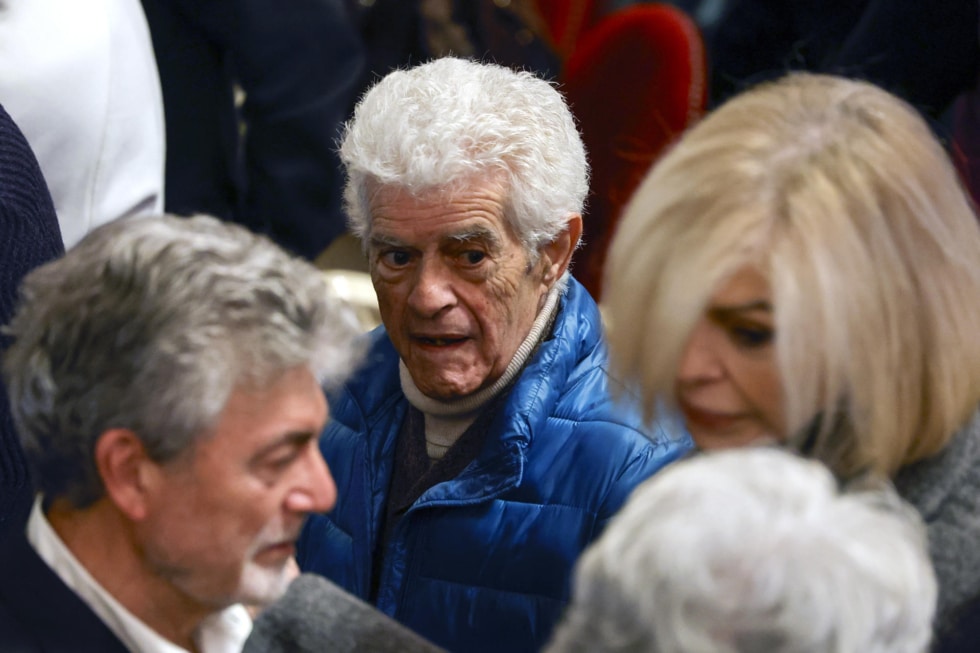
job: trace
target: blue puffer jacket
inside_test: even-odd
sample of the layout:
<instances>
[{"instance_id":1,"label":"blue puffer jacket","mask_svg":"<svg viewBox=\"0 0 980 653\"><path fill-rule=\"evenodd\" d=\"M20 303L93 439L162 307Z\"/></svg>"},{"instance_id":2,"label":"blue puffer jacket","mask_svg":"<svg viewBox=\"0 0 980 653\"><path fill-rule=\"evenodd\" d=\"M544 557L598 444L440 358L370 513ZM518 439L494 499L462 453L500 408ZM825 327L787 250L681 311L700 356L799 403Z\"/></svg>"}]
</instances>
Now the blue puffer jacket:
<instances>
[{"instance_id":1,"label":"blue puffer jacket","mask_svg":"<svg viewBox=\"0 0 980 653\"><path fill-rule=\"evenodd\" d=\"M477 458L453 480L433 486L417 500L393 529L384 555L376 607L438 644L452 651L535 651L546 642L569 597L572 564L620 507L635 486L691 447L688 439L674 441L658 428L651 438L644 435L637 412L611 400L599 314L593 299L572 279L562 300L551 337L544 340L514 385ZM338 502L331 514L311 517L300 540L298 559L302 570L320 573L363 599L368 597L372 583L372 556L379 543L396 439L408 405L399 385L398 357L385 332L377 330L366 370L355 376L330 403L332 418L321 439L321 448L338 486Z\"/></svg>"}]
</instances>

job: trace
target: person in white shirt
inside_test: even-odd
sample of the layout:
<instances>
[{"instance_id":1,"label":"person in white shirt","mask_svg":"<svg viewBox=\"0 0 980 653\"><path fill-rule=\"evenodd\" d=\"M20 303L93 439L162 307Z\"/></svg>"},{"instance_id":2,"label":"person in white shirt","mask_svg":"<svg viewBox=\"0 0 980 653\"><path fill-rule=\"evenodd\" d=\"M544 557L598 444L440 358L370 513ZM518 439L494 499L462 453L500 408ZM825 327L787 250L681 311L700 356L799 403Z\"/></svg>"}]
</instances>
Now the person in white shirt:
<instances>
[{"instance_id":1,"label":"person in white shirt","mask_svg":"<svg viewBox=\"0 0 980 653\"><path fill-rule=\"evenodd\" d=\"M118 220L95 229L62 258L32 271L22 286L23 300L9 326L13 342L4 359L4 374L17 427L39 491L25 534L8 537L0 548L0 651L111 651L228 653L240 651L253 625L245 606L265 606L282 596L296 573L293 546L308 513L330 510L337 490L316 442L329 412L321 385L339 382L360 361L359 330L353 312L330 295L323 279L311 265L286 254L267 239L211 217L158 217Z\"/></svg>"},{"instance_id":2,"label":"person in white shirt","mask_svg":"<svg viewBox=\"0 0 980 653\"><path fill-rule=\"evenodd\" d=\"M4 0L0 7L0 102L21 128L37 158L53 198L65 247L72 247L92 228L119 217L160 213L164 207L165 126L162 94L150 33L139 0Z\"/></svg>"}]
</instances>

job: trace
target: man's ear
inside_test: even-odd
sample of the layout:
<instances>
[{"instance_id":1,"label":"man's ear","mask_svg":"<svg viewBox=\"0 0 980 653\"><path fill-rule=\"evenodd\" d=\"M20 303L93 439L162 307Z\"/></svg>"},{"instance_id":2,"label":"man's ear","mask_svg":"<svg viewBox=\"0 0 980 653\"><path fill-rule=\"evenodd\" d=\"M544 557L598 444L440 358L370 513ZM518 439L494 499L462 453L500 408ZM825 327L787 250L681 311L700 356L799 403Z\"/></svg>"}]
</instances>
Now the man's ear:
<instances>
[{"instance_id":1,"label":"man's ear","mask_svg":"<svg viewBox=\"0 0 980 653\"><path fill-rule=\"evenodd\" d=\"M582 215L577 213L571 215L567 221L564 230L558 234L554 240L544 245L541 249L541 255L545 265L544 274L544 281L550 286L554 284L568 268L573 254L579 242L583 227Z\"/></svg>"},{"instance_id":2,"label":"man's ear","mask_svg":"<svg viewBox=\"0 0 980 653\"><path fill-rule=\"evenodd\" d=\"M95 452L95 462L107 495L120 512L133 521L139 521L145 518L148 511L148 502L149 494L159 473L159 466L147 455L144 445L135 432L128 429L117 428L104 431L96 443Z\"/></svg>"}]
</instances>

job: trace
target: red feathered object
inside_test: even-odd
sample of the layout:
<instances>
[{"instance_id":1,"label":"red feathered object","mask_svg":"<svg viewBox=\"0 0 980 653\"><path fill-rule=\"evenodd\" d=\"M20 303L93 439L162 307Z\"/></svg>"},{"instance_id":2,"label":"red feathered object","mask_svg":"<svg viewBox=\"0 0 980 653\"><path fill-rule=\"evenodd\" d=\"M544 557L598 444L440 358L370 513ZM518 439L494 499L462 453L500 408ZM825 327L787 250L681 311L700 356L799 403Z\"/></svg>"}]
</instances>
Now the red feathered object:
<instances>
[{"instance_id":1,"label":"red feathered object","mask_svg":"<svg viewBox=\"0 0 980 653\"><path fill-rule=\"evenodd\" d=\"M602 273L606 252L622 209L653 162L689 126L704 113L707 95L704 45L698 27L683 11L671 5L644 2L610 14L585 35L564 65L563 90L580 125L592 169L589 199L584 220L584 245L576 255L573 272L597 300L601 299Z\"/></svg>"}]
</instances>

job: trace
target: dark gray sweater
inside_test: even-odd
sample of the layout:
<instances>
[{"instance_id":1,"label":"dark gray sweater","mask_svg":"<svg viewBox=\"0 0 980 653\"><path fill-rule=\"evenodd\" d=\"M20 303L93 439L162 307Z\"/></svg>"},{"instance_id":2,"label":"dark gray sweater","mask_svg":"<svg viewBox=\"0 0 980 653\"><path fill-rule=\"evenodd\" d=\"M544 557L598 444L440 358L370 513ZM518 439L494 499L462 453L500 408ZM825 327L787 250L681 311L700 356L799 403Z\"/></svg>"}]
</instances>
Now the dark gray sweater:
<instances>
[{"instance_id":1,"label":"dark gray sweater","mask_svg":"<svg viewBox=\"0 0 980 653\"><path fill-rule=\"evenodd\" d=\"M903 468L895 478L895 485L900 495L917 509L925 521L928 531L931 557L939 583L938 622L940 626L967 601L980 595L980 410L954 437L946 448L938 455Z\"/></svg>"}]
</instances>

